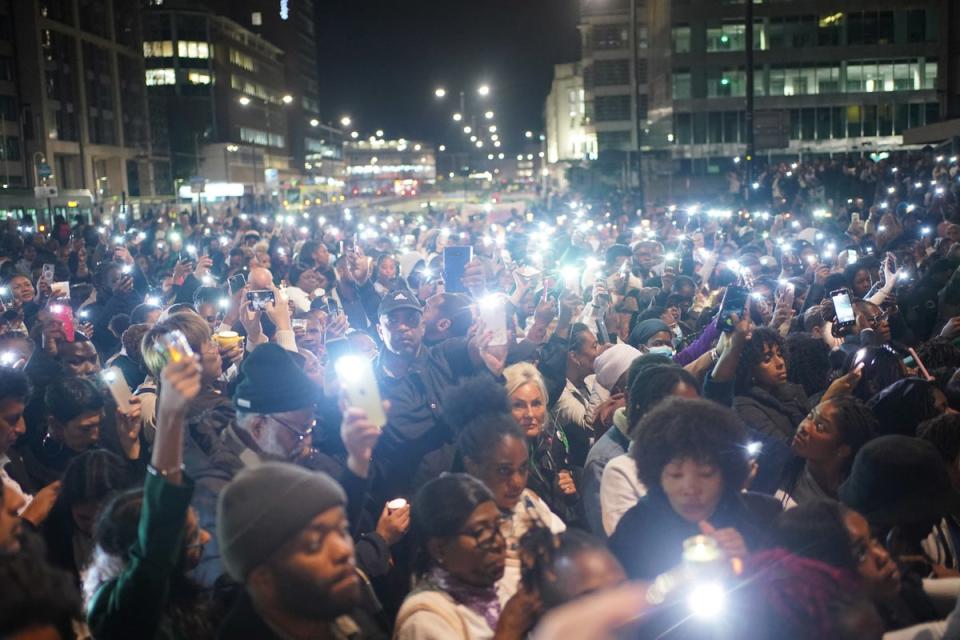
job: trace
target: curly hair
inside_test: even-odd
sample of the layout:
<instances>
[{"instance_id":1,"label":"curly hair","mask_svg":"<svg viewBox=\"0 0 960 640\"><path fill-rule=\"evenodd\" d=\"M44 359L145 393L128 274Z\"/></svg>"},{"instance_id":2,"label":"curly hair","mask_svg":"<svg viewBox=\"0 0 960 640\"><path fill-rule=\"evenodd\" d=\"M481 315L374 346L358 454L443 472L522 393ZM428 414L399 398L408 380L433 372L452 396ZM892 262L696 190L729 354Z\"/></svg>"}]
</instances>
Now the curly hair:
<instances>
[{"instance_id":1,"label":"curly hair","mask_svg":"<svg viewBox=\"0 0 960 640\"><path fill-rule=\"evenodd\" d=\"M535 524L519 539L519 552L521 568L521 582L527 590L539 594L543 605L548 609L564 604L570 597L564 593L564 585L558 584L556 567L561 561L574 559L581 553L591 551L610 554L608 548L604 541L586 532L575 529L569 529L559 534L555 534L545 525Z\"/></svg>"},{"instance_id":2,"label":"curly hair","mask_svg":"<svg viewBox=\"0 0 960 640\"><path fill-rule=\"evenodd\" d=\"M746 344L737 365L735 385L735 393L744 395L753 385L753 374L754 368L763 362L767 353L775 347L779 349L786 359L783 337L775 330L768 327L761 327L753 330L751 338Z\"/></svg>"},{"instance_id":3,"label":"curly hair","mask_svg":"<svg viewBox=\"0 0 960 640\"><path fill-rule=\"evenodd\" d=\"M829 359L830 347L821 339L805 333L795 333L789 335L784 342L785 350L784 355L787 361L787 378L789 382L801 385L808 397L826 389L829 383L830 364Z\"/></svg>"},{"instance_id":4,"label":"curly hair","mask_svg":"<svg viewBox=\"0 0 960 640\"><path fill-rule=\"evenodd\" d=\"M960 366L960 348L954 345L951 339L936 337L922 344L917 350L917 354L929 370L946 367L955 368Z\"/></svg>"},{"instance_id":5,"label":"curly hair","mask_svg":"<svg viewBox=\"0 0 960 640\"><path fill-rule=\"evenodd\" d=\"M707 400L672 397L661 402L640 421L635 430L632 455L637 464L639 480L652 492L661 490L662 469L675 460L691 459L718 466L724 478L724 492L738 492L748 476L751 465L746 451L747 431L739 417L729 408Z\"/></svg>"},{"instance_id":6,"label":"curly hair","mask_svg":"<svg viewBox=\"0 0 960 640\"><path fill-rule=\"evenodd\" d=\"M505 438L514 437L525 443L526 436L512 415L506 389L489 378L475 377L467 380L449 390L444 397L443 420L459 433L457 440L458 453L465 458L481 464L495 451L497 445Z\"/></svg>"},{"instance_id":7,"label":"curly hair","mask_svg":"<svg viewBox=\"0 0 960 640\"><path fill-rule=\"evenodd\" d=\"M888 344L877 347L865 347L850 355L846 359L844 369L848 371L861 362L865 364L859 381L853 392L854 396L866 402L878 392L904 377L905 371L899 356Z\"/></svg>"}]
</instances>

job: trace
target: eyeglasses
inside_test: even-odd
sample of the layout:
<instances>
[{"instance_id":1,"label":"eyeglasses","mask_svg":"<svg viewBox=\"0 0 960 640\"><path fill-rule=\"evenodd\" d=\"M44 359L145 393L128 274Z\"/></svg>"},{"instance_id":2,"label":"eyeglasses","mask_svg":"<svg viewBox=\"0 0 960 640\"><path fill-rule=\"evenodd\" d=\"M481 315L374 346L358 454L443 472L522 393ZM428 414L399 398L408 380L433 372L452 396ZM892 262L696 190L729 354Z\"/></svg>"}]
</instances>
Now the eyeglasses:
<instances>
[{"instance_id":1,"label":"eyeglasses","mask_svg":"<svg viewBox=\"0 0 960 640\"><path fill-rule=\"evenodd\" d=\"M486 527L472 531L462 532L456 535L468 537L473 539L477 547L481 549L488 550L495 548L497 544L497 539L499 538L505 541L505 537L501 530L501 527L505 520L504 518L498 518L495 528Z\"/></svg>"},{"instance_id":2,"label":"eyeglasses","mask_svg":"<svg viewBox=\"0 0 960 640\"><path fill-rule=\"evenodd\" d=\"M877 327L883 322L888 320L890 313L888 310L885 310L872 317L867 320L873 327Z\"/></svg>"},{"instance_id":3,"label":"eyeglasses","mask_svg":"<svg viewBox=\"0 0 960 640\"><path fill-rule=\"evenodd\" d=\"M820 416L819 412L811 411L806 417L806 419L813 423L817 432L819 433L823 433L827 431L827 424Z\"/></svg>"},{"instance_id":4,"label":"eyeglasses","mask_svg":"<svg viewBox=\"0 0 960 640\"><path fill-rule=\"evenodd\" d=\"M276 423L285 428L297 438L298 443L303 441L311 436L316 424L316 419L311 420L306 430L301 431L292 425L285 422L272 415L268 416Z\"/></svg>"}]
</instances>

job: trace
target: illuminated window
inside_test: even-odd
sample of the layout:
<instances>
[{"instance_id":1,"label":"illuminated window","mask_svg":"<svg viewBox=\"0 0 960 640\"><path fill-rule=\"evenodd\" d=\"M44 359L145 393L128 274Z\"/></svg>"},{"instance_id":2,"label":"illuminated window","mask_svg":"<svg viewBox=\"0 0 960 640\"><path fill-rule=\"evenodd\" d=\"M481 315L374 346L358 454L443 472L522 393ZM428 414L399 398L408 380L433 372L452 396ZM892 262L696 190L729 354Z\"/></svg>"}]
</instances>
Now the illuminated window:
<instances>
[{"instance_id":1,"label":"illuminated window","mask_svg":"<svg viewBox=\"0 0 960 640\"><path fill-rule=\"evenodd\" d=\"M189 83L194 84L201 84L205 85L211 83L211 78L210 74L205 72L200 72L192 71L188 73L187 79Z\"/></svg>"},{"instance_id":2,"label":"illuminated window","mask_svg":"<svg viewBox=\"0 0 960 640\"><path fill-rule=\"evenodd\" d=\"M171 68L163 68L159 69L146 69L145 84L149 86L166 85L171 85L175 84L175 70Z\"/></svg>"},{"instance_id":3,"label":"illuminated window","mask_svg":"<svg viewBox=\"0 0 960 640\"><path fill-rule=\"evenodd\" d=\"M144 57L173 57L173 45L172 41L148 41L143 44Z\"/></svg>"},{"instance_id":4,"label":"illuminated window","mask_svg":"<svg viewBox=\"0 0 960 640\"><path fill-rule=\"evenodd\" d=\"M204 42L190 41L178 41L178 57L183 58L205 59L210 57L210 49L208 44Z\"/></svg>"},{"instance_id":5,"label":"illuminated window","mask_svg":"<svg viewBox=\"0 0 960 640\"><path fill-rule=\"evenodd\" d=\"M256 70L256 66L253 58L234 49L230 49L229 54L229 59L231 63L239 67L252 72Z\"/></svg>"}]
</instances>

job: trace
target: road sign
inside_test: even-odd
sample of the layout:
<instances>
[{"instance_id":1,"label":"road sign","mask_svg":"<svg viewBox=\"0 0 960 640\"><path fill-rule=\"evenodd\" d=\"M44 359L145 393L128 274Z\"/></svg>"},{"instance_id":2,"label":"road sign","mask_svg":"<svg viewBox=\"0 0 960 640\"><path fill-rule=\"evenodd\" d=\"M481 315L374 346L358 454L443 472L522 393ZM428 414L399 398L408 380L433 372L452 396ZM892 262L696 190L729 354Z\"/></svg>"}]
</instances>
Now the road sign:
<instances>
[{"instance_id":1,"label":"road sign","mask_svg":"<svg viewBox=\"0 0 960 640\"><path fill-rule=\"evenodd\" d=\"M41 178L50 178L53 174L52 169L48 163L44 162L37 163L37 175Z\"/></svg>"},{"instance_id":2,"label":"road sign","mask_svg":"<svg viewBox=\"0 0 960 640\"><path fill-rule=\"evenodd\" d=\"M35 196L37 198L54 198L58 197L58 187L54 186L39 186L34 188Z\"/></svg>"}]
</instances>

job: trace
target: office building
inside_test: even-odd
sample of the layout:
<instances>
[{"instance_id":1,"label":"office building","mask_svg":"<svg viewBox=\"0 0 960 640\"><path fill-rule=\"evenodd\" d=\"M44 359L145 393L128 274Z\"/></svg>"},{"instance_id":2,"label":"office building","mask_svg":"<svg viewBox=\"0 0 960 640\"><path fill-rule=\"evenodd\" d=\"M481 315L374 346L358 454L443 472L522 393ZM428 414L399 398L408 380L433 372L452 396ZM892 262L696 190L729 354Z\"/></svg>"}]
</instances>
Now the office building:
<instances>
[{"instance_id":1,"label":"office building","mask_svg":"<svg viewBox=\"0 0 960 640\"><path fill-rule=\"evenodd\" d=\"M754 3L754 79L756 148L759 155L792 157L881 150L901 144L903 131L957 115L956 56L949 46L950 34L960 27L959 6L951 0L849 0L843 3L806 0L794 2ZM641 149L646 184L657 186L659 176L716 174L725 170L733 158L746 152L745 114L746 72L744 4L711 0L629 0L605 2L582 0L581 30L588 129L596 132L600 153ZM632 5L637 15L637 66L631 64L629 15ZM639 131L634 127L629 108L637 105Z\"/></svg>"},{"instance_id":2,"label":"office building","mask_svg":"<svg viewBox=\"0 0 960 640\"><path fill-rule=\"evenodd\" d=\"M546 125L545 134L545 147L546 167L549 173L547 184L562 190L566 188L566 172L572 166L597 158L597 145L595 133L587 134L584 124L586 113L583 79L579 63L555 64L553 82L545 103L544 120Z\"/></svg>"},{"instance_id":3,"label":"office building","mask_svg":"<svg viewBox=\"0 0 960 640\"><path fill-rule=\"evenodd\" d=\"M203 0L218 15L227 16L246 29L284 51L283 62L284 93L294 98L283 112L287 120L288 148L291 169L303 176L303 183L313 183L312 177L321 175L315 169L317 156L327 154L331 134L322 128L323 123L331 120L322 118L319 107L318 52L315 28L316 14L314 0L302 0L265 3L261 0Z\"/></svg>"},{"instance_id":4,"label":"office building","mask_svg":"<svg viewBox=\"0 0 960 640\"><path fill-rule=\"evenodd\" d=\"M3 134L3 153L1 170L6 184L20 186L55 186L61 191L87 190L105 210L124 199L167 193L168 160L152 150L145 84L139 4L114 0L15 0L0 4L0 121Z\"/></svg>"},{"instance_id":5,"label":"office building","mask_svg":"<svg viewBox=\"0 0 960 640\"><path fill-rule=\"evenodd\" d=\"M238 182L246 186L248 194L260 195L274 193L282 182L300 177L290 163L287 111L295 100L286 91L282 50L230 19L216 14L205 8L183 9L166 3L152 7L145 13L143 53L146 60L146 82L153 108L162 118L169 142L175 182L182 183L198 176L209 181Z\"/></svg>"}]
</instances>

